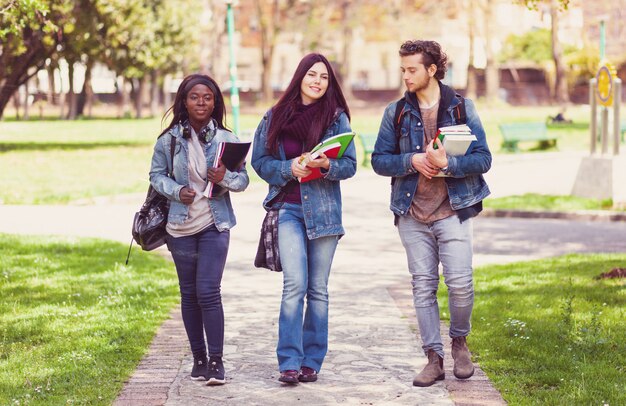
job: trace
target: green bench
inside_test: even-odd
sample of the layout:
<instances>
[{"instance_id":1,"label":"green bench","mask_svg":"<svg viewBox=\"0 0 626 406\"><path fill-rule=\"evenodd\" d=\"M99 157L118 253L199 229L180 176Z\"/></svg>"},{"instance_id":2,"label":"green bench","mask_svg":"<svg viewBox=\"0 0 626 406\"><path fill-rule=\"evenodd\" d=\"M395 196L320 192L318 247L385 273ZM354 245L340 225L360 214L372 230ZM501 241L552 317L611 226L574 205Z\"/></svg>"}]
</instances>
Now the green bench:
<instances>
[{"instance_id":1,"label":"green bench","mask_svg":"<svg viewBox=\"0 0 626 406\"><path fill-rule=\"evenodd\" d=\"M370 160L370 156L374 149L377 137L377 134L367 134L357 133L364 151L364 157L362 163L363 166L368 166Z\"/></svg>"},{"instance_id":2,"label":"green bench","mask_svg":"<svg viewBox=\"0 0 626 406\"><path fill-rule=\"evenodd\" d=\"M503 150L517 152L519 151L518 144L520 142L533 141L539 141L539 147L541 148L556 147L557 137L548 135L547 127L544 122L531 122L529 123L520 123L500 124L499 128L503 138L502 147Z\"/></svg>"}]
</instances>

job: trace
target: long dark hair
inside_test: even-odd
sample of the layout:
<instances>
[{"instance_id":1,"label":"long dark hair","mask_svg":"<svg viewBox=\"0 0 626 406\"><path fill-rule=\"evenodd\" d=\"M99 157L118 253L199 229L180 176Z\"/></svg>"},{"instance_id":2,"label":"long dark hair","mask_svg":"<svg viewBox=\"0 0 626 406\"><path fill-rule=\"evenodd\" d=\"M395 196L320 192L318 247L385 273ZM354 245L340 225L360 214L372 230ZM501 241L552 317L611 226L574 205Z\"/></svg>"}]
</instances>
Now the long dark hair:
<instances>
[{"instance_id":1,"label":"long dark hair","mask_svg":"<svg viewBox=\"0 0 626 406\"><path fill-rule=\"evenodd\" d=\"M318 62L324 63L328 71L329 77L328 87L325 93L316 103L320 103L317 116L312 120L304 147L307 151L320 141L323 132L332 122L337 108L342 108L350 119L349 109L331 65L327 58L318 53L310 53L301 60L286 90L272 110L272 117L268 133L267 146L270 151L277 152L282 127L291 119L297 104L302 102L301 97L301 83L306 74L313 65Z\"/></svg>"},{"instance_id":2,"label":"long dark hair","mask_svg":"<svg viewBox=\"0 0 626 406\"><path fill-rule=\"evenodd\" d=\"M173 105L167 110L162 119L162 123L166 120L169 115L173 114L171 122L159 136L164 134L177 124L189 119L187 109L184 103L190 90L197 84L202 84L207 86L214 94L214 109L211 116L216 122L218 128L227 129L224 124L225 118L226 117L224 99L218 85L212 78L207 75L197 74L191 74L183 79L178 88Z\"/></svg>"}]
</instances>

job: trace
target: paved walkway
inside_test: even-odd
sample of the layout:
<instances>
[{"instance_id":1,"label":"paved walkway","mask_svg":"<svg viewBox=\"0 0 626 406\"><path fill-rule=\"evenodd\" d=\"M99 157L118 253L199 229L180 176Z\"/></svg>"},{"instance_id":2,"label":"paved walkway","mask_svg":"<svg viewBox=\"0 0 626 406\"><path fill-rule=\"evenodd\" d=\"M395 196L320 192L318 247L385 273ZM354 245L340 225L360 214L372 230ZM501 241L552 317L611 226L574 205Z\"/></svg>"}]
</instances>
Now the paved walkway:
<instances>
[{"instance_id":1,"label":"paved walkway","mask_svg":"<svg viewBox=\"0 0 626 406\"><path fill-rule=\"evenodd\" d=\"M225 333L225 357L227 384L220 387L210 387L188 379L192 361L178 309L174 309L171 317L160 329L148 353L116 401L116 405L205 405L209 404L264 405L287 403L378 405L503 404L501 397L480 370L468 381L455 380L451 371L450 356L446 357L446 380L427 388L416 388L411 385L413 376L426 362L418 339L405 256L388 210L389 181L361 168L354 178L343 183L345 237L340 241L330 278L330 348L318 382L286 388L277 381L278 374L275 356L277 321L282 285L282 275L252 266L263 215L260 203L267 187L255 182L246 192L232 196L239 224L231 233L231 247L223 282L223 296L226 320ZM480 216L475 223L475 265L506 262L556 255L567 252L626 251L623 239L626 223L607 223L600 226L587 222L570 222L556 220L497 219ZM130 196L90 206L0 206L0 232L44 233L104 237L128 243L131 218L144 196ZM494 170L488 179L496 196L529 192L560 193L557 189L570 180L563 178L557 186L530 180L522 175L537 169L537 160L521 157L515 160L494 161ZM554 162L540 158L546 174ZM575 154L561 164L574 166ZM511 192L501 192L513 182L517 185ZM76 220L68 224L70 214Z\"/></svg>"}]
</instances>

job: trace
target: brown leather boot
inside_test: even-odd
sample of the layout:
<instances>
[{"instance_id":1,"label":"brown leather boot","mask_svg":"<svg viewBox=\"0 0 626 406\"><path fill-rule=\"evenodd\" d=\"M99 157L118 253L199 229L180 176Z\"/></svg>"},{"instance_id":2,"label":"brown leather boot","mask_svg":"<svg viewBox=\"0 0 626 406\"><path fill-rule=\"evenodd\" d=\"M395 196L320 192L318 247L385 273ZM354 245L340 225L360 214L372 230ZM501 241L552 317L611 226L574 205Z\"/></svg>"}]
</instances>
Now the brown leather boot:
<instances>
[{"instance_id":1,"label":"brown leather boot","mask_svg":"<svg viewBox=\"0 0 626 406\"><path fill-rule=\"evenodd\" d=\"M471 360L471 356L466 341L466 337L453 337L451 347L451 353L454 360L453 374L459 379L466 379L471 377L474 372L474 367Z\"/></svg>"},{"instance_id":2,"label":"brown leather boot","mask_svg":"<svg viewBox=\"0 0 626 406\"><path fill-rule=\"evenodd\" d=\"M414 378L413 383L414 386L425 387L433 385L436 381L445 379L445 373L443 365L443 358L438 355L433 349L427 351L428 363L420 373Z\"/></svg>"}]
</instances>

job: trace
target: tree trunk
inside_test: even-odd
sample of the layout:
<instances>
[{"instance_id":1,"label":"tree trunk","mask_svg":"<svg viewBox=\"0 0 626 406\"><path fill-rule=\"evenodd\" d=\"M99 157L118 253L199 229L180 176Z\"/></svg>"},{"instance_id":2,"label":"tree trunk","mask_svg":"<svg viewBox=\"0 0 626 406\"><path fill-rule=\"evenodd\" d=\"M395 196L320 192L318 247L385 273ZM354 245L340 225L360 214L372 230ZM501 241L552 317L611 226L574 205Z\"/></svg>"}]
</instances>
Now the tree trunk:
<instances>
[{"instance_id":1,"label":"tree trunk","mask_svg":"<svg viewBox=\"0 0 626 406\"><path fill-rule=\"evenodd\" d=\"M94 63L92 58L88 58L86 66L85 76L83 86L81 91L78 97L76 111L76 116L84 116L85 106L88 110L88 116L91 117L91 113L93 101L92 75L92 71Z\"/></svg>"},{"instance_id":2,"label":"tree trunk","mask_svg":"<svg viewBox=\"0 0 626 406\"><path fill-rule=\"evenodd\" d=\"M262 100L266 103L270 103L273 99L273 92L271 80L272 64L276 38L278 31L275 26L278 21L280 10L278 0L272 0L269 12L265 12L262 0L256 0L256 6L261 28L261 55L262 77L261 85L262 91Z\"/></svg>"},{"instance_id":3,"label":"tree trunk","mask_svg":"<svg viewBox=\"0 0 626 406\"><path fill-rule=\"evenodd\" d=\"M56 94L56 87L54 75L55 71L55 65L56 64L52 63L46 67L48 79L47 102L48 100L49 105L53 106L57 105Z\"/></svg>"},{"instance_id":4,"label":"tree trunk","mask_svg":"<svg viewBox=\"0 0 626 406\"><path fill-rule=\"evenodd\" d=\"M476 21L476 15L475 11L476 7L476 0L469 0L468 15L468 30L469 52L469 59L467 71L467 82L465 96L470 99L475 100L477 97L477 72L474 64L475 54Z\"/></svg>"},{"instance_id":5,"label":"tree trunk","mask_svg":"<svg viewBox=\"0 0 626 406\"><path fill-rule=\"evenodd\" d=\"M59 84L59 103L60 109L59 118L61 119L65 118L66 97L65 93L63 89L64 88L63 83L63 76L60 68L59 71L59 79L60 77Z\"/></svg>"},{"instance_id":6,"label":"tree trunk","mask_svg":"<svg viewBox=\"0 0 626 406\"><path fill-rule=\"evenodd\" d=\"M486 68L485 72L486 76L486 99L489 104L493 104L498 98L499 82L499 66L494 54L492 41L493 13L492 15L493 4L493 0L487 0L483 12L485 19L484 24L485 22L486 60Z\"/></svg>"},{"instance_id":7,"label":"tree trunk","mask_svg":"<svg viewBox=\"0 0 626 406\"><path fill-rule=\"evenodd\" d=\"M116 80L117 96L117 104L118 110L117 117L122 118L126 116L127 108L126 79L122 76Z\"/></svg>"},{"instance_id":8,"label":"tree trunk","mask_svg":"<svg viewBox=\"0 0 626 406\"><path fill-rule=\"evenodd\" d=\"M0 118L2 118L3 112L15 91L31 77L35 75L45 64L46 59L54 52L55 45L46 49L41 39L41 32L33 31L25 28L22 34L26 52L18 53L11 46L11 35L8 36L2 45L2 52L0 52Z\"/></svg>"},{"instance_id":9,"label":"tree trunk","mask_svg":"<svg viewBox=\"0 0 626 406\"><path fill-rule=\"evenodd\" d=\"M69 79L68 104L68 112L67 119L72 120L76 120L76 109L77 105L76 100L76 95L74 89L74 71L75 73L74 65L74 61L68 61L68 75Z\"/></svg>"},{"instance_id":10,"label":"tree trunk","mask_svg":"<svg viewBox=\"0 0 626 406\"><path fill-rule=\"evenodd\" d=\"M134 107L136 112L135 117L138 118L142 118L143 116L142 112L143 108L144 93L145 75L144 77L132 80L131 82L133 91L132 95L133 97Z\"/></svg>"},{"instance_id":11,"label":"tree trunk","mask_svg":"<svg viewBox=\"0 0 626 406\"><path fill-rule=\"evenodd\" d=\"M168 110L172 105L172 99L170 91L171 83L171 75L167 74L164 78L162 92L163 90L163 102L165 110ZM224 88L220 90L224 91Z\"/></svg>"},{"instance_id":12,"label":"tree trunk","mask_svg":"<svg viewBox=\"0 0 626 406\"><path fill-rule=\"evenodd\" d=\"M350 59L350 52L352 44L353 32L350 22L350 1L343 1L341 6L342 10L342 20L343 32L342 39L343 43L342 56L342 65L340 69L342 90L346 99L353 99Z\"/></svg>"},{"instance_id":13,"label":"tree trunk","mask_svg":"<svg viewBox=\"0 0 626 406\"><path fill-rule=\"evenodd\" d=\"M559 18L559 5L558 0L552 0L550 9L551 17L551 27L552 51L555 67L555 83L554 94L557 102L564 106L570 101L569 97L567 80L565 71L566 71L565 65L563 59L561 43L558 38Z\"/></svg>"},{"instance_id":14,"label":"tree trunk","mask_svg":"<svg viewBox=\"0 0 626 406\"><path fill-rule=\"evenodd\" d=\"M158 71L150 71L150 93L151 91L150 99L150 115L153 117L157 116L160 103L160 98L158 81L159 75Z\"/></svg>"}]
</instances>

